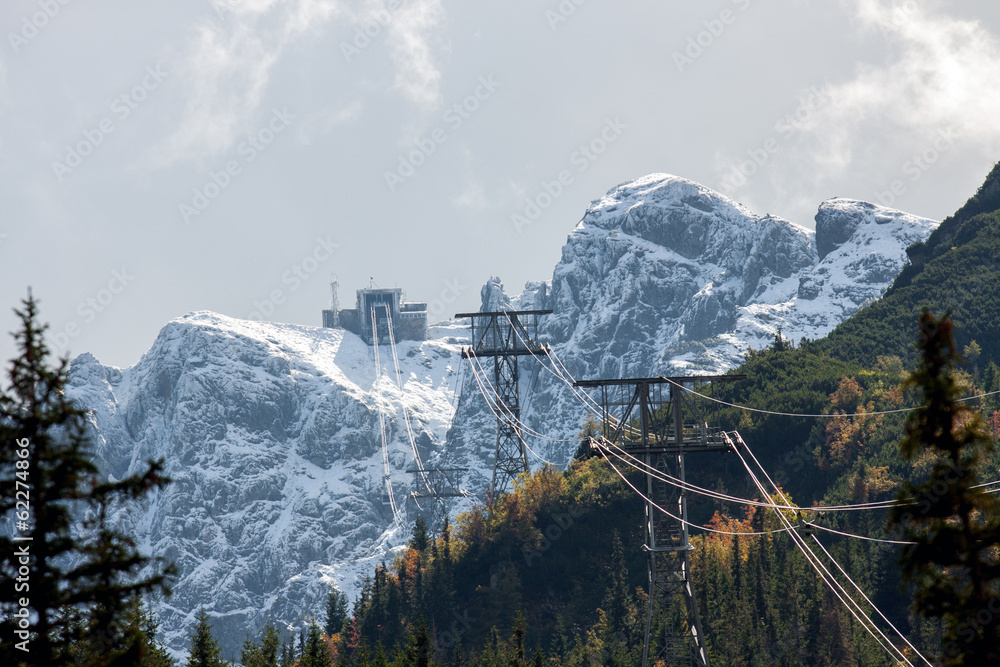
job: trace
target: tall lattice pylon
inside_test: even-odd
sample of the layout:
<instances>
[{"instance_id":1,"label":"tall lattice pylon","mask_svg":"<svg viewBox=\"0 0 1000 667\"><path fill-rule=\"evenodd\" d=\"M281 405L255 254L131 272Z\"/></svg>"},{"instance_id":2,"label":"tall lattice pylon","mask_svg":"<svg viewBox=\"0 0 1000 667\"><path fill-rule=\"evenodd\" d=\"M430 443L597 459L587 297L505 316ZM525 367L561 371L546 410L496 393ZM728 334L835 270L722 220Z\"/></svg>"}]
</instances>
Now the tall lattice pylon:
<instances>
[{"instance_id":1,"label":"tall lattice pylon","mask_svg":"<svg viewBox=\"0 0 1000 667\"><path fill-rule=\"evenodd\" d=\"M595 380L577 382L576 386L601 389L602 439L597 441L612 456L618 447L644 462L645 528L649 594L646 617L643 656L643 667L662 661L666 665L680 667L709 667L708 655L691 579L688 556L690 549L687 526L687 498L680 486L661 479L667 475L684 483L685 473L685 454L728 451L732 446L722 429L710 428L702 417L698 400L683 390L685 384L739 380L743 376L696 376L690 377Z\"/></svg>"},{"instance_id":2,"label":"tall lattice pylon","mask_svg":"<svg viewBox=\"0 0 1000 667\"><path fill-rule=\"evenodd\" d=\"M548 346L537 342L539 319L542 315L549 314L551 310L502 311L456 314L456 318L471 318L472 345L462 350L462 358L493 358L493 386L496 392L497 428L496 450L491 488L494 498L507 492L518 475L529 470L527 451L520 428L520 408L518 384L518 356L548 354Z\"/></svg>"}]
</instances>

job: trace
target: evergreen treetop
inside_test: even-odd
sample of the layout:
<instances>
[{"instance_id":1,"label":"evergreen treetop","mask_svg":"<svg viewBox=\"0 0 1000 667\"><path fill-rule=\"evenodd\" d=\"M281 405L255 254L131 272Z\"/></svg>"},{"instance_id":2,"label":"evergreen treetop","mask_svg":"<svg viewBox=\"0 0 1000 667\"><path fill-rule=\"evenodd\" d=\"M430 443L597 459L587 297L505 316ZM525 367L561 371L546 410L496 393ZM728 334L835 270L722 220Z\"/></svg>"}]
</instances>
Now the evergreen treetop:
<instances>
[{"instance_id":1,"label":"evergreen treetop","mask_svg":"<svg viewBox=\"0 0 1000 667\"><path fill-rule=\"evenodd\" d=\"M944 643L940 660L943 665L983 665L1000 663L1000 614L990 611L1000 593L1000 500L978 488L978 472L984 457L994 446L985 432L981 416L959 400L961 393L955 377L956 364L960 361L948 314L937 320L928 310L920 317L922 357L918 369L912 373L907 383L922 390L923 404L909 416L900 449L905 459L927 459L931 472L921 484L905 484L900 494L901 502L890 515L889 529L913 544L904 545L900 559L904 580L913 587L913 609L923 617L942 619Z\"/></svg>"},{"instance_id":2,"label":"evergreen treetop","mask_svg":"<svg viewBox=\"0 0 1000 667\"><path fill-rule=\"evenodd\" d=\"M201 607L196 616L197 623L191 639L191 647L185 667L225 667L229 664L221 657L221 650L211 632L212 626L209 622L209 616L205 610Z\"/></svg>"},{"instance_id":3,"label":"evergreen treetop","mask_svg":"<svg viewBox=\"0 0 1000 667\"><path fill-rule=\"evenodd\" d=\"M146 472L115 482L104 481L96 467L87 430L87 413L67 398L68 360L64 358L50 365L50 351L45 342L46 325L38 323L38 303L30 294L15 311L21 326L13 335L21 354L10 363L8 387L0 393L0 486L13 492L0 495L0 516L13 516L15 533L0 536L0 606L5 614L0 629L5 639L0 650L3 664L53 665L82 657L84 634L101 659L138 652L139 635L128 631L127 610L133 596L154 591L169 593L165 579L173 570L169 566L142 577L139 573L159 560L140 555L132 538L110 520L109 511L163 487L170 481L161 475L162 461L149 462ZM34 613L30 629L18 628L13 615L23 608ZM29 651L16 650L15 631L24 632ZM29 563L19 591L14 583L25 558Z\"/></svg>"}]
</instances>

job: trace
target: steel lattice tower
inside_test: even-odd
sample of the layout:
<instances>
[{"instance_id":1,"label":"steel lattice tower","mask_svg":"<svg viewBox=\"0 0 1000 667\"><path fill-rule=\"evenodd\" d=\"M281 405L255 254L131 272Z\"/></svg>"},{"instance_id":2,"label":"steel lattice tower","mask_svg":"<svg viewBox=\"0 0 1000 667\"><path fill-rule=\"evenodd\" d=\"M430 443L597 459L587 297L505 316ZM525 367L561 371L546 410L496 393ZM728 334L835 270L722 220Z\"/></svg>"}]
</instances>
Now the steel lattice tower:
<instances>
[{"instance_id":1,"label":"steel lattice tower","mask_svg":"<svg viewBox=\"0 0 1000 667\"><path fill-rule=\"evenodd\" d=\"M519 427L520 411L518 384L518 356L548 354L548 346L536 342L540 315L550 314L552 310L526 310L522 311L503 311L456 314L457 318L471 318L472 345L462 351L463 358L480 357L493 359L493 381L497 402L497 435L495 461L491 486L494 497L506 492L518 475L529 470L526 447Z\"/></svg>"},{"instance_id":2,"label":"steel lattice tower","mask_svg":"<svg viewBox=\"0 0 1000 667\"><path fill-rule=\"evenodd\" d=\"M596 446L611 452L610 443L625 450L648 466L644 475L644 491L646 496L644 549L647 553L649 596L646 618L643 657L643 667L661 660L667 665L708 667L709 661L689 569L688 553L691 549L688 537L686 495L680 488L649 473L650 468L681 481L685 480L685 454L730 451L732 443L721 429L710 428L701 417L697 399L683 390L685 384L743 379L741 375L579 381L577 387L600 387L604 441Z\"/></svg>"}]
</instances>

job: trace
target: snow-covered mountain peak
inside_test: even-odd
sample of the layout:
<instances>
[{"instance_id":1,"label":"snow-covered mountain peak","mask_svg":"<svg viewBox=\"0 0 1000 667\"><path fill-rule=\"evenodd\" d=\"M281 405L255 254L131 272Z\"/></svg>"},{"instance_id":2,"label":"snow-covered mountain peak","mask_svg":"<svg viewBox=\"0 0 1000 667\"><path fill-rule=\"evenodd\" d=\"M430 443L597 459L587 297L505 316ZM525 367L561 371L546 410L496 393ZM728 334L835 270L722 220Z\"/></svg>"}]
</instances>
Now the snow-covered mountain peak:
<instances>
[{"instance_id":1,"label":"snow-covered mountain peak","mask_svg":"<svg viewBox=\"0 0 1000 667\"><path fill-rule=\"evenodd\" d=\"M497 312L505 310L511 310L513 307L510 299L505 292L502 281L497 277L491 277L481 289L480 293L481 297L481 304L479 312Z\"/></svg>"},{"instance_id":2,"label":"snow-covered mountain peak","mask_svg":"<svg viewBox=\"0 0 1000 667\"><path fill-rule=\"evenodd\" d=\"M175 562L179 570L173 596L155 605L171 649L184 650L197 607L207 608L229 658L236 657L241 637L267 619L301 625L308 617L321 617L328 584L335 583L352 597L358 591L359 577L406 538L413 480L406 471L415 466L416 450L427 465L440 465L455 406L461 331L450 323L430 329L431 341L404 341L376 350L345 330L235 319L211 312L194 312L167 323L137 365L126 369L106 368L90 355L81 355L72 363L69 396L92 410L96 450L103 473L118 478L141 469L146 460L164 458L171 486L119 519L139 536L143 550ZM388 478L394 491L399 515L386 503ZM443 462L474 467L481 462L448 457Z\"/></svg>"},{"instance_id":3,"label":"snow-covered mountain peak","mask_svg":"<svg viewBox=\"0 0 1000 667\"><path fill-rule=\"evenodd\" d=\"M572 260L577 240L586 244L591 236L600 239L610 248L606 256L612 263L601 261L596 268L603 270L628 257L617 257L613 247L624 250L626 246L643 256L658 255L666 259L672 256L678 266L690 263L726 276L725 280L738 279L742 284L736 299L743 304L756 293L766 273L786 278L815 262L812 232L778 217L756 215L741 205L693 181L665 174L653 174L617 186L591 204L564 248L563 261Z\"/></svg>"},{"instance_id":4,"label":"snow-covered mountain peak","mask_svg":"<svg viewBox=\"0 0 1000 667\"><path fill-rule=\"evenodd\" d=\"M689 207L708 213L730 214L735 213L748 217L753 215L741 205L725 196L691 180L664 173L653 173L618 185L611 189L602 197L593 201L584 216L583 222L610 229L621 219L621 214L637 207L668 209L679 209Z\"/></svg>"},{"instance_id":5,"label":"snow-covered mountain peak","mask_svg":"<svg viewBox=\"0 0 1000 667\"><path fill-rule=\"evenodd\" d=\"M545 318L542 335L576 378L585 379L722 372L739 364L748 349L768 346L779 328L791 340L822 337L864 304L880 296L907 261L905 248L929 235L938 223L864 202L842 199L830 199L818 208L816 233L775 216L758 214L692 181L662 174L654 174L614 187L603 197L593 202L569 237L553 276L547 305L555 312ZM555 437L568 437L580 429L580 407L564 385L542 372L525 419ZM538 442L546 456L559 461L559 454Z\"/></svg>"},{"instance_id":6,"label":"snow-covered mountain peak","mask_svg":"<svg viewBox=\"0 0 1000 667\"><path fill-rule=\"evenodd\" d=\"M920 237L926 238L939 223L897 210L858 200L842 198L834 198L822 202L815 217L816 227L816 242L819 259L824 259L829 253L838 248L856 235L863 236L866 241L877 237L885 239ZM854 238L854 245L859 245L860 238Z\"/></svg>"}]
</instances>

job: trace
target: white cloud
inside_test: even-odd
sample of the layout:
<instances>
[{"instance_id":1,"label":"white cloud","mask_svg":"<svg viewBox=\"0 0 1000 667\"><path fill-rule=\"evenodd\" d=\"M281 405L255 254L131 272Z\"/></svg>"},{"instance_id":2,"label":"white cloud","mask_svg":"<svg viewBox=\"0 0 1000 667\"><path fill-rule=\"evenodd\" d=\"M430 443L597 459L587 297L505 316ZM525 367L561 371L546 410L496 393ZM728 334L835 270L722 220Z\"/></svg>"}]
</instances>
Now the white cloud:
<instances>
[{"instance_id":1,"label":"white cloud","mask_svg":"<svg viewBox=\"0 0 1000 667\"><path fill-rule=\"evenodd\" d=\"M839 81L818 82L800 93L766 135L739 152L721 151L714 156L715 188L745 203L756 197L769 209L777 208L806 220L817 199L843 194L838 187L848 181L869 183L869 198L895 180L904 180L907 187L947 153L948 160L993 161L1000 150L1000 88L1000 41L980 23L949 15L931 0L841 0L853 23L859 43L885 54L881 61L856 63L851 73Z\"/></svg>"},{"instance_id":2,"label":"white cloud","mask_svg":"<svg viewBox=\"0 0 1000 667\"><path fill-rule=\"evenodd\" d=\"M389 27L388 40L391 56L396 67L395 87L412 101L426 108L434 108L441 104L441 92L440 87L441 73L435 58L435 48L433 44L434 32L443 22L445 13L440 0L417 0L398 9Z\"/></svg>"},{"instance_id":3,"label":"white cloud","mask_svg":"<svg viewBox=\"0 0 1000 667\"><path fill-rule=\"evenodd\" d=\"M308 32L322 26L340 11L335 0L212 0L213 11L198 26L188 52L172 65L171 75L182 90L186 100L179 127L160 147L160 160L164 162L215 154L227 150L248 126L259 106L273 66L286 46Z\"/></svg>"},{"instance_id":4,"label":"white cloud","mask_svg":"<svg viewBox=\"0 0 1000 667\"><path fill-rule=\"evenodd\" d=\"M815 135L822 147L814 155L823 168L836 172L850 168L859 151L859 143L869 141L875 128L886 138L899 137L902 142L926 141L948 127L967 145L994 152L1000 140L1000 89L995 85L1000 78L1000 43L980 23L960 19L935 11L928 1L908 0L892 3L875 0L851 0L849 5L864 35L874 34L886 39L892 54L884 64L860 64L851 80L829 86L830 102L814 113L803 128Z\"/></svg>"}]
</instances>

